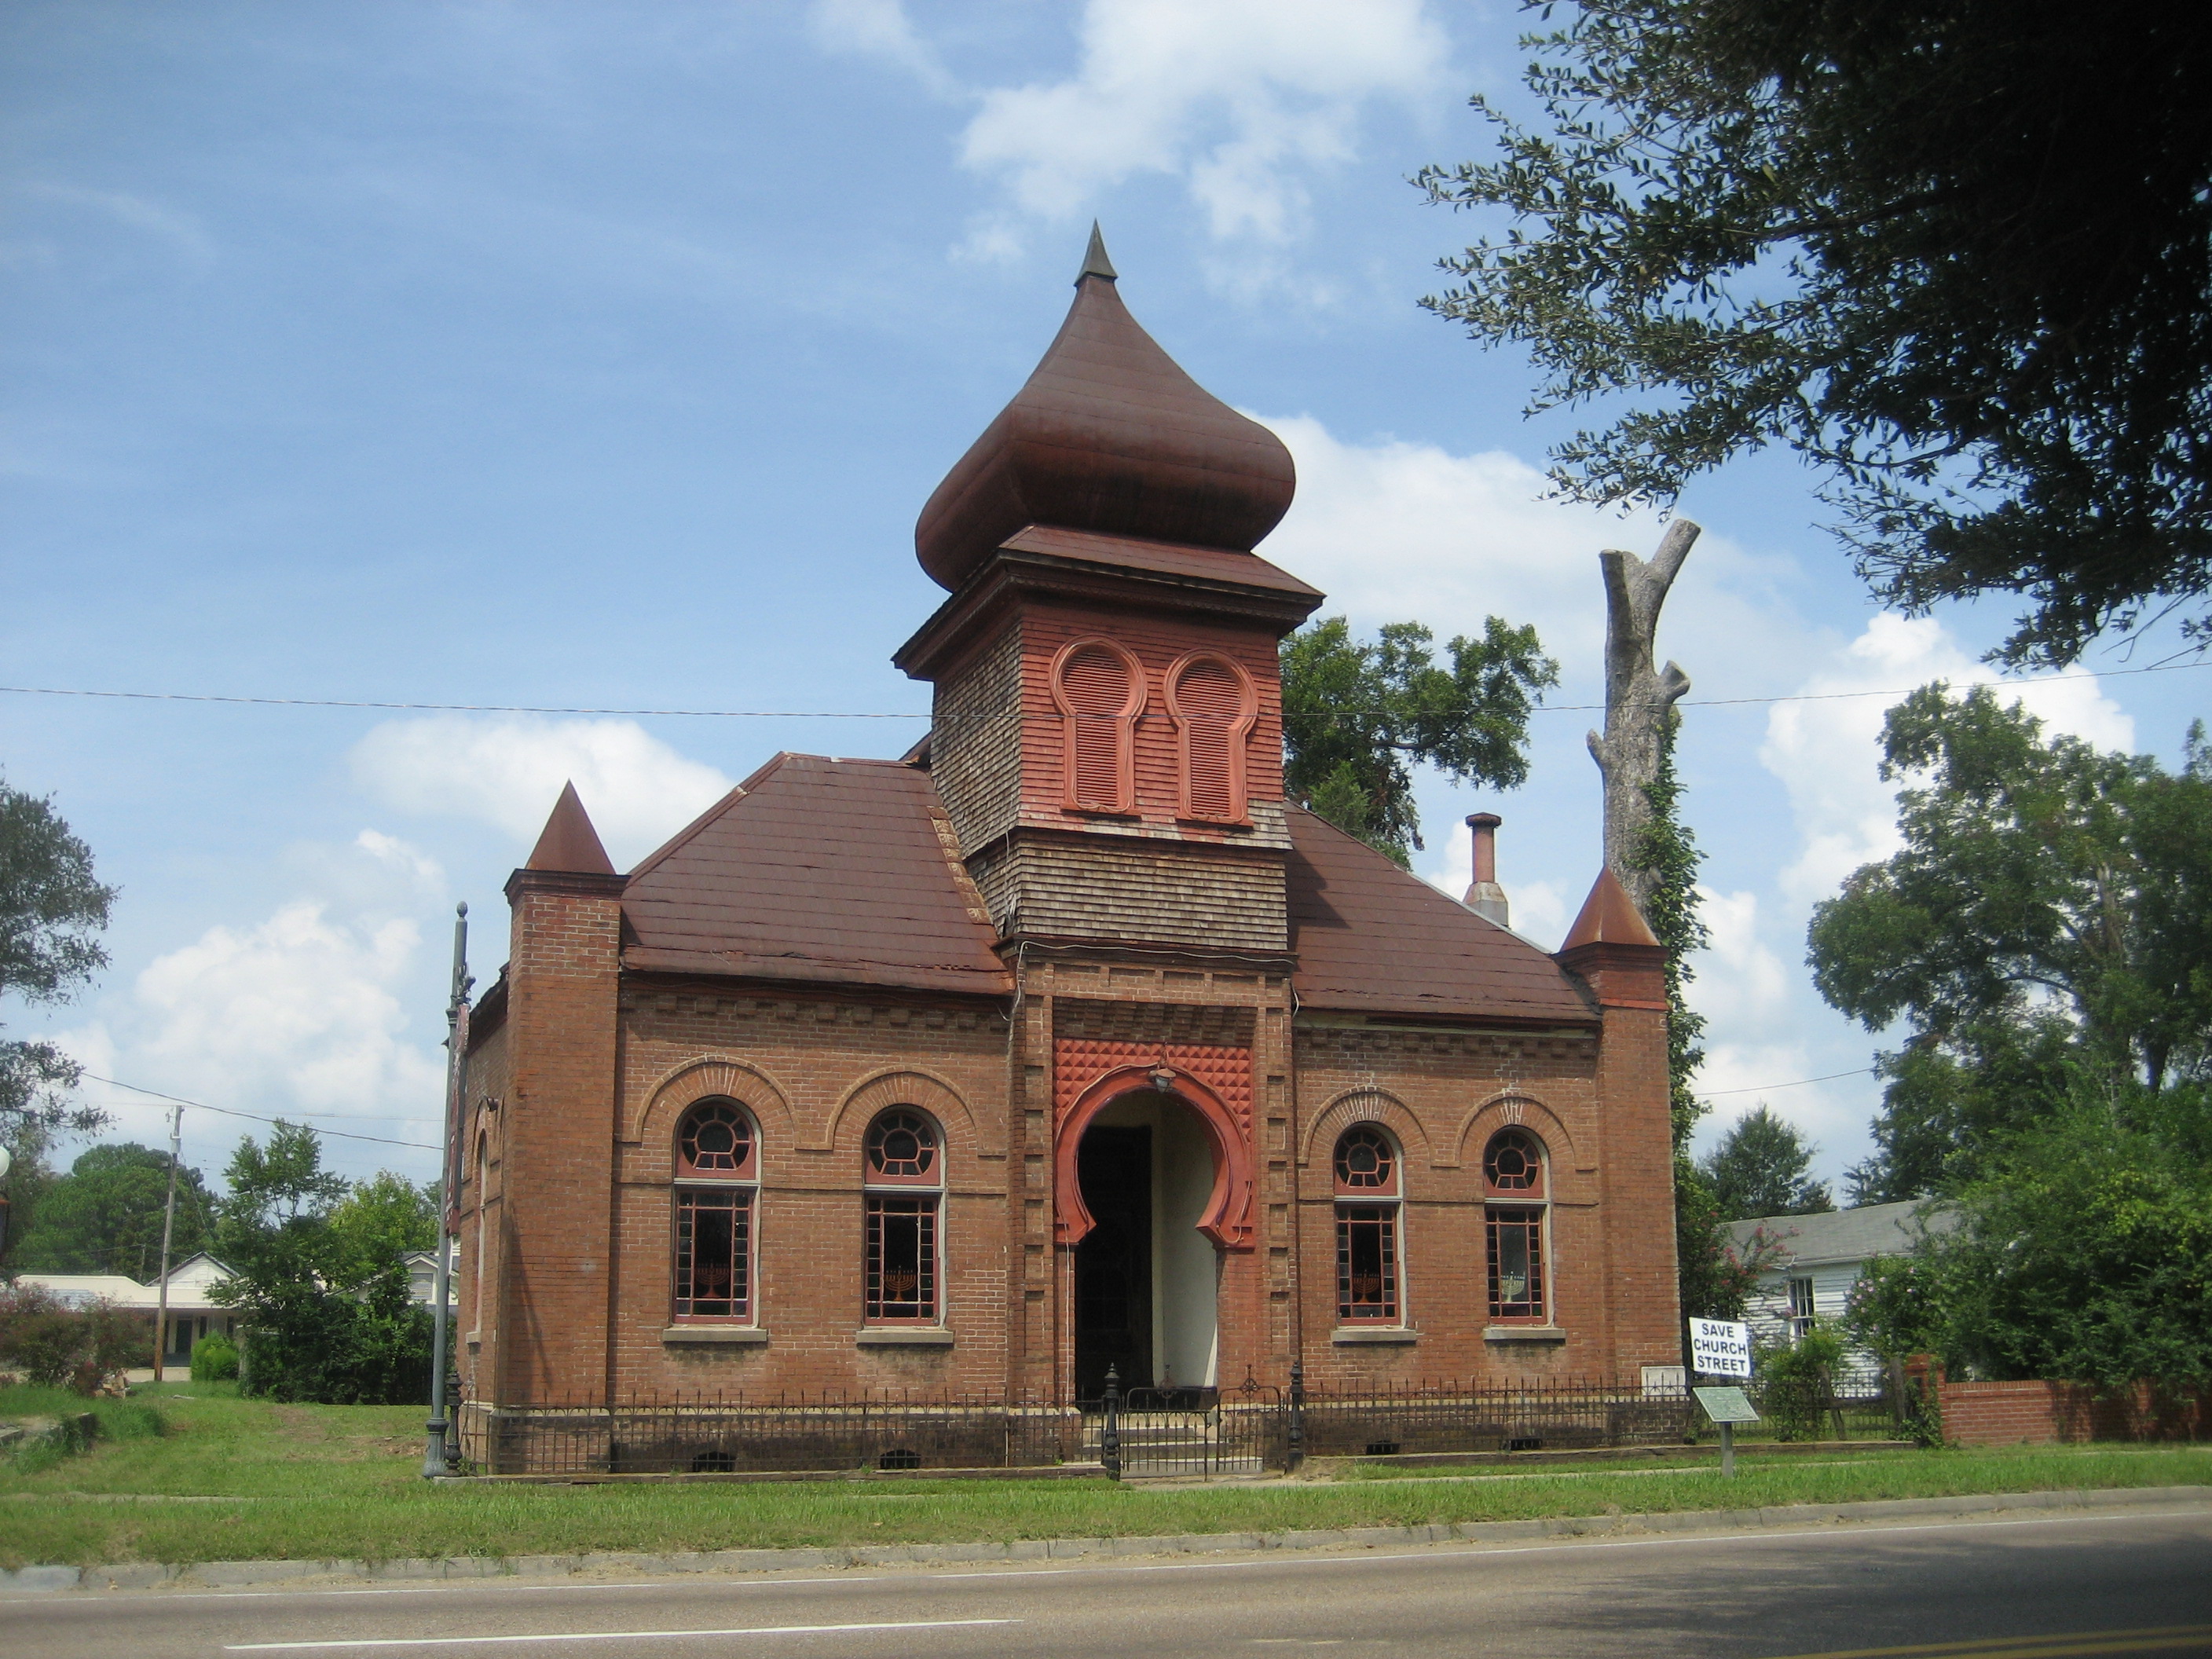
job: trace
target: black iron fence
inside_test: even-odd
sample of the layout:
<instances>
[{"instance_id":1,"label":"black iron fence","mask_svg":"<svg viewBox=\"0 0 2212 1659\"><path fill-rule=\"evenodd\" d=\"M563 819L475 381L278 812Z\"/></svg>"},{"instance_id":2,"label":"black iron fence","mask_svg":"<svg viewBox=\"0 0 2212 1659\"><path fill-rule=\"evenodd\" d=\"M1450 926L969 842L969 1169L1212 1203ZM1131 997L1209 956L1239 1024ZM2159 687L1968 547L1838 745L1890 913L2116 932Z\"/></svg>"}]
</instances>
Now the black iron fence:
<instances>
[{"instance_id":1,"label":"black iron fence","mask_svg":"<svg viewBox=\"0 0 2212 1659\"><path fill-rule=\"evenodd\" d=\"M1587 1378L1527 1380L1507 1384L1478 1384L1444 1380L1358 1390L1297 1389L1301 1450L1304 1456L1383 1456L1431 1453L1559 1449L1682 1443L1688 1434L1692 1404L1680 1390L1646 1390L1642 1384Z\"/></svg>"},{"instance_id":2,"label":"black iron fence","mask_svg":"<svg viewBox=\"0 0 2212 1659\"><path fill-rule=\"evenodd\" d=\"M1293 1471L1307 1459L1680 1444L1713 1434L1686 1390L1599 1378L1534 1379L1504 1384L1441 1380L1377 1389L1308 1388L1295 1369L1288 1389L1248 1379L1227 1389L1122 1389L1110 1379L1104 1398L1079 1403L991 1396L900 1395L675 1396L596 1404L505 1406L465 1400L456 1413L462 1469L473 1474L569 1476L1091 1468L1116 1478L1257 1474ZM1831 1401L1812 1419L1803 1409L1778 1413L1756 1382L1750 1390L1765 1420L1737 1438L1885 1437L1895 1431L1888 1402L1881 1397Z\"/></svg>"}]
</instances>

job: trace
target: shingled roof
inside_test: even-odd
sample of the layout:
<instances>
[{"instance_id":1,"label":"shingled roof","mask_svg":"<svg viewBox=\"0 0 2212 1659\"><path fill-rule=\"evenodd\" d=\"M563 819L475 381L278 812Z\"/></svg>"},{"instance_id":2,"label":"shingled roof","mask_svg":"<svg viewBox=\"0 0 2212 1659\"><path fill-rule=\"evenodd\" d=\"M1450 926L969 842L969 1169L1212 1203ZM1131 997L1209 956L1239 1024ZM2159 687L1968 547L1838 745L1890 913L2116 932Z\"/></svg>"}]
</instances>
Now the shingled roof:
<instances>
[{"instance_id":1,"label":"shingled roof","mask_svg":"<svg viewBox=\"0 0 2212 1659\"><path fill-rule=\"evenodd\" d=\"M1011 992L1012 977L993 949L994 930L950 859L937 830L941 814L928 774L892 761L847 760L782 753L631 872L623 892L625 967L992 994Z\"/></svg>"},{"instance_id":2,"label":"shingled roof","mask_svg":"<svg viewBox=\"0 0 2212 1659\"><path fill-rule=\"evenodd\" d=\"M1474 912L1310 811L1293 807L1288 812L1293 849L1287 869L1291 945L1299 960L1294 982L1302 1006L1375 1014L1571 1024L1591 1024L1597 1017L1566 974L1542 950Z\"/></svg>"},{"instance_id":3,"label":"shingled roof","mask_svg":"<svg viewBox=\"0 0 2212 1659\"><path fill-rule=\"evenodd\" d=\"M632 969L995 994L1012 990L990 925L939 831L944 818L928 772L901 763L781 754L631 872L624 887L625 965ZM1584 1024L1595 1018L1570 978L1541 950L1481 917L1311 813L1290 809L1289 902L1297 994L1304 1006L1391 1016Z\"/></svg>"}]
</instances>

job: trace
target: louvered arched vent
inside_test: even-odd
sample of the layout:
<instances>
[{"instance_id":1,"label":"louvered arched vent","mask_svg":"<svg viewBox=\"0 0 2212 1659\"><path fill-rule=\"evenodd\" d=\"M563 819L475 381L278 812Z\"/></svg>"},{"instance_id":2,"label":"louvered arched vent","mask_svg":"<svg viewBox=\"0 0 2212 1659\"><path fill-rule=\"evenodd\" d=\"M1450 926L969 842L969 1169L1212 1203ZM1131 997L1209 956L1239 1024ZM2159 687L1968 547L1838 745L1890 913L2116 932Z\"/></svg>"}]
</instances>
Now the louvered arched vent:
<instances>
[{"instance_id":1,"label":"louvered arched vent","mask_svg":"<svg viewBox=\"0 0 2212 1659\"><path fill-rule=\"evenodd\" d=\"M1242 823L1247 817L1246 743L1256 711L1256 695L1250 679L1236 664L1218 656L1200 655L1185 659L1170 672L1169 703L1180 731L1182 817L1202 821Z\"/></svg>"},{"instance_id":2,"label":"louvered arched vent","mask_svg":"<svg viewBox=\"0 0 2212 1659\"><path fill-rule=\"evenodd\" d=\"M1079 811L1125 812L1133 806L1133 722L1143 702L1142 666L1130 653L1106 640L1077 641L1063 650L1055 665L1052 689L1063 716L1066 805Z\"/></svg>"}]
</instances>

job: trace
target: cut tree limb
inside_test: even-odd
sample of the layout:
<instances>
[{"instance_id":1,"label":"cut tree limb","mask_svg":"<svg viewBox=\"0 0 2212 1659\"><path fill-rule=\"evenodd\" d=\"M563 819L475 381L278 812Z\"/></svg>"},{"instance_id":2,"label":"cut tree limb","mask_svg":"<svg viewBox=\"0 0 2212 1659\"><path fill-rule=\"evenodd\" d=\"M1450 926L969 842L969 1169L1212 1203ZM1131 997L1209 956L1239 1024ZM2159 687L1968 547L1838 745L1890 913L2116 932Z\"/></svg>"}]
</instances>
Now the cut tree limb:
<instances>
[{"instance_id":1,"label":"cut tree limb","mask_svg":"<svg viewBox=\"0 0 2212 1659\"><path fill-rule=\"evenodd\" d=\"M1678 518L1669 527L1649 563L1630 552L1610 549L1599 554L1608 605L1605 730L1589 733L1588 746L1601 773L1604 794L1604 852L1606 862L1647 918L1660 877L1637 857L1637 845L1653 813L1647 788L1656 780L1662 738L1674 705L1690 689L1690 678L1670 659L1662 672L1654 669L1653 647L1659 614L1673 581L1701 530L1696 523Z\"/></svg>"}]
</instances>

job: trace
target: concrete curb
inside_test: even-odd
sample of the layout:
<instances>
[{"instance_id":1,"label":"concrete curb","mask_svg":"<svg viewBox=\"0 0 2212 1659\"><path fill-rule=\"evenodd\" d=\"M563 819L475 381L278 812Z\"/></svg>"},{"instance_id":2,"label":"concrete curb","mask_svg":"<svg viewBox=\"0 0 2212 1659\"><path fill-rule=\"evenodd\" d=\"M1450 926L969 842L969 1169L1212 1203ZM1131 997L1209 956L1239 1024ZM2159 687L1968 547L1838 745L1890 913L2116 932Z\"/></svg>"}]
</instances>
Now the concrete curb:
<instances>
[{"instance_id":1,"label":"concrete curb","mask_svg":"<svg viewBox=\"0 0 2212 1659\"><path fill-rule=\"evenodd\" d=\"M1498 1544L1558 1538L1650 1536L2074 1508L2097 1509L2212 1502L2212 1486L2045 1491L1839 1504L1340 1529L790 1549L745 1549L665 1553L613 1553L501 1558L403 1559L373 1564L357 1560L257 1560L171 1565L125 1564L91 1568L42 1565L0 1572L0 1592L42 1593L69 1589L131 1589L167 1585L193 1589L246 1588L333 1579L380 1583L562 1577L589 1572L640 1574L732 1573L880 1566L922 1566L1416 1546L1455 1542Z\"/></svg>"}]
</instances>

